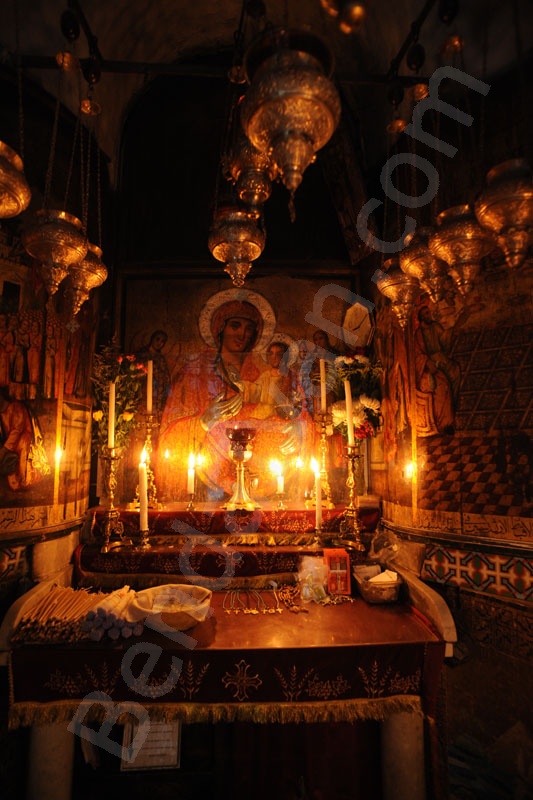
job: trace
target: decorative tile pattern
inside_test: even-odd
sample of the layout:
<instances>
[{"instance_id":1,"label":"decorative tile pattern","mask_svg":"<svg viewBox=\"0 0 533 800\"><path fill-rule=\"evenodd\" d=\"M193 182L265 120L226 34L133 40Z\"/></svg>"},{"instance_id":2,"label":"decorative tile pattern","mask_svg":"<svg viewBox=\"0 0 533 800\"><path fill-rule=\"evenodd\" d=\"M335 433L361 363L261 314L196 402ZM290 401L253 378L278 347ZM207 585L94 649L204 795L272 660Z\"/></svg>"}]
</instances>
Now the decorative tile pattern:
<instances>
[{"instance_id":1,"label":"decorative tile pattern","mask_svg":"<svg viewBox=\"0 0 533 800\"><path fill-rule=\"evenodd\" d=\"M481 594L497 596L502 599L511 599L533 603L533 560L524 557L462 550L435 545L427 545L425 559L421 576L424 580L473 590Z\"/></svg>"},{"instance_id":2,"label":"decorative tile pattern","mask_svg":"<svg viewBox=\"0 0 533 800\"><path fill-rule=\"evenodd\" d=\"M28 570L26 558L26 546L19 546L17 547L8 547L0 548L0 582L10 581L26 574Z\"/></svg>"}]
</instances>

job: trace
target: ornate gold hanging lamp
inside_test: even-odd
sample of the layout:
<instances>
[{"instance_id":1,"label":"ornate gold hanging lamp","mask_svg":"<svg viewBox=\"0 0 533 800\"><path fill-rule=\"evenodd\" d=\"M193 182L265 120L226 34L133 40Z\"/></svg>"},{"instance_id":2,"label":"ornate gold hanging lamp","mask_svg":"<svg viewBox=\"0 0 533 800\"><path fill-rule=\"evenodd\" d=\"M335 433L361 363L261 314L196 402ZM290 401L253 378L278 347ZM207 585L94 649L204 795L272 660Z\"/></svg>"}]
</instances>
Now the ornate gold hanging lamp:
<instances>
[{"instance_id":1,"label":"ornate gold hanging lamp","mask_svg":"<svg viewBox=\"0 0 533 800\"><path fill-rule=\"evenodd\" d=\"M208 239L208 246L214 258L226 264L224 270L229 274L235 287L243 286L245 278L252 266L251 262L259 258L264 248L266 239L265 233L259 225L257 215L249 210L235 206L222 206L216 210L214 216Z\"/></svg>"},{"instance_id":2,"label":"ornate gold hanging lamp","mask_svg":"<svg viewBox=\"0 0 533 800\"><path fill-rule=\"evenodd\" d=\"M12 218L23 212L29 205L31 198L31 192L25 177L22 158L4 142L0 140L0 218Z\"/></svg>"},{"instance_id":3,"label":"ornate gold hanging lamp","mask_svg":"<svg viewBox=\"0 0 533 800\"><path fill-rule=\"evenodd\" d=\"M434 303L438 303L445 295L446 285L449 280L448 275L448 268L446 263L432 253L429 248L429 239L435 230L429 227L418 227L413 233L406 236L405 241L405 247L399 254L400 269L408 275L418 280L422 288L427 292Z\"/></svg>"},{"instance_id":4,"label":"ornate gold hanging lamp","mask_svg":"<svg viewBox=\"0 0 533 800\"><path fill-rule=\"evenodd\" d=\"M320 0L323 9L331 16L337 19L337 23L340 31L346 34L354 33L360 30L366 18L366 5L356 0Z\"/></svg>"},{"instance_id":5,"label":"ornate gold hanging lamp","mask_svg":"<svg viewBox=\"0 0 533 800\"><path fill-rule=\"evenodd\" d=\"M526 258L533 234L533 185L531 168L525 159L516 158L502 163L492 168L487 174L485 187L474 204L475 214L480 224L495 233L499 245L505 255L506 262L510 268L520 267Z\"/></svg>"},{"instance_id":6,"label":"ornate gold hanging lamp","mask_svg":"<svg viewBox=\"0 0 533 800\"><path fill-rule=\"evenodd\" d=\"M17 64L19 132L19 142L20 156L9 146L4 142L0 140L0 218L12 218L23 212L29 205L31 198L31 192L25 177L23 161L24 155L24 132L22 90L22 75L20 61L18 12L18 4L14 2L16 47L18 64Z\"/></svg>"},{"instance_id":7,"label":"ornate gold hanging lamp","mask_svg":"<svg viewBox=\"0 0 533 800\"><path fill-rule=\"evenodd\" d=\"M304 171L314 159L316 152L328 142L338 124L341 110L339 96L330 78L333 70L333 60L330 50L322 39L309 31L276 29L267 29L245 53L244 64L250 86L241 105L241 118L244 131L254 146L261 152L270 155L279 170L282 181L291 194L291 204L295 192L302 180Z\"/></svg>"},{"instance_id":8,"label":"ornate gold hanging lamp","mask_svg":"<svg viewBox=\"0 0 533 800\"><path fill-rule=\"evenodd\" d=\"M458 290L462 295L466 295L474 288L475 282L481 268L481 260L493 250L495 243L493 235L486 229L480 226L469 203L447 209L438 214L436 221L438 228L429 236L429 249L434 255L447 263L449 268L449 273L456 284Z\"/></svg>"},{"instance_id":9,"label":"ornate gold hanging lamp","mask_svg":"<svg viewBox=\"0 0 533 800\"><path fill-rule=\"evenodd\" d=\"M81 261L87 253L87 244L81 221L76 217L63 210L43 208L36 213L34 222L27 227L22 233L22 242L28 254L40 263L40 269L49 297L53 296L67 275L71 265Z\"/></svg>"},{"instance_id":10,"label":"ornate gold hanging lamp","mask_svg":"<svg viewBox=\"0 0 533 800\"><path fill-rule=\"evenodd\" d=\"M406 327L414 307L415 301L420 293L420 286L418 280L402 271L396 258L391 258L384 261L384 270L379 272L375 282L380 292L391 301L392 307L402 328Z\"/></svg>"},{"instance_id":11,"label":"ornate gold hanging lamp","mask_svg":"<svg viewBox=\"0 0 533 800\"><path fill-rule=\"evenodd\" d=\"M21 234L22 242L28 254L40 263L40 272L50 299L57 291L60 285L67 275L70 265L81 262L87 252L87 242L82 223L77 217L62 209L50 208L50 200L52 177L60 107L61 87L63 72L59 71L58 93L54 118L42 209L36 213L34 218ZM65 196L65 206L67 197L78 125L75 130Z\"/></svg>"},{"instance_id":12,"label":"ornate gold hanging lamp","mask_svg":"<svg viewBox=\"0 0 533 800\"><path fill-rule=\"evenodd\" d=\"M278 174L277 168L267 153L261 152L250 142L243 132L237 139L227 156L223 160L223 167L227 175L228 179L232 180L240 200L252 210L258 211L271 195L272 185Z\"/></svg>"}]
</instances>

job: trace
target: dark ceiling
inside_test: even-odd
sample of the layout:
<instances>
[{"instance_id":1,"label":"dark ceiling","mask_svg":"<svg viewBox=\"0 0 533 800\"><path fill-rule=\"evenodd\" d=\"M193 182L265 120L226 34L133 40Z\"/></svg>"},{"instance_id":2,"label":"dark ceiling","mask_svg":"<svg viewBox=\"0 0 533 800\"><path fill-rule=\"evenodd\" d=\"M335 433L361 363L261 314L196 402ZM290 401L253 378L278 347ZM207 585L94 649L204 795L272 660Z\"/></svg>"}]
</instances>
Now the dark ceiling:
<instances>
[{"instance_id":1,"label":"dark ceiling","mask_svg":"<svg viewBox=\"0 0 533 800\"><path fill-rule=\"evenodd\" d=\"M122 262L210 259L205 238L215 198L216 176L228 106L227 68L233 58L235 36L241 13L241 0L112 0L69 0L69 4L82 20L82 33L73 47L79 58L86 59L91 48L98 58L102 73L93 94L103 108L95 129L98 141L108 160L110 181L119 191L122 229L128 231L118 250ZM384 129L394 113L390 101L391 77L399 76L406 87L416 77L400 56L414 22L420 22L419 40L427 55L421 74L429 77L437 66L452 63L471 74L488 80L526 59L533 43L533 4L528 0L503 3L492 0L460 0L453 22L445 24L443 9L455 6L452 0L377 0L368 4L366 21L360 32L347 36L339 31L335 20L324 12L319 0L266 0L266 17L256 20L246 15L246 40L266 23L308 28L325 38L335 58L334 78L343 99L342 127L306 173L296 196L296 223L289 223L286 190L277 184L266 208L267 246L263 258L277 259L356 262L362 257L360 243L354 243L353 220L387 157L388 139ZM17 64L17 45L25 76L55 97L58 92L58 71L51 66L55 53L67 46L59 24L66 0L16 0L0 4L0 45L7 67ZM75 73L66 75L59 93L62 101L76 116L80 98L87 94L87 84ZM462 37L466 44L460 57L447 54L444 44L453 33ZM409 120L414 102L409 89L398 111ZM339 153L346 168L344 174L330 170Z\"/></svg>"}]
</instances>

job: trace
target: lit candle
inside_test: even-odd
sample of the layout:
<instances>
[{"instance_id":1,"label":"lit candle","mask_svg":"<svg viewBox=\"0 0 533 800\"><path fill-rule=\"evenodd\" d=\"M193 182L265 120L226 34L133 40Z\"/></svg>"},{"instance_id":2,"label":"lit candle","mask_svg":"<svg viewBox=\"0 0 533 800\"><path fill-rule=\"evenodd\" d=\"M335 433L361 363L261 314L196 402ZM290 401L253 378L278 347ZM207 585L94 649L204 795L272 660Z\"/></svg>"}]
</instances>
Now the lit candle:
<instances>
[{"instance_id":1,"label":"lit candle","mask_svg":"<svg viewBox=\"0 0 533 800\"><path fill-rule=\"evenodd\" d=\"M141 461L139 464L139 494L140 516L140 531L148 531L148 488L146 458L144 450L141 456Z\"/></svg>"},{"instance_id":2,"label":"lit candle","mask_svg":"<svg viewBox=\"0 0 533 800\"><path fill-rule=\"evenodd\" d=\"M325 414L327 409L326 398L326 365L324 359L320 359L319 363L320 365L320 378L321 400L321 412Z\"/></svg>"},{"instance_id":3,"label":"lit candle","mask_svg":"<svg viewBox=\"0 0 533 800\"><path fill-rule=\"evenodd\" d=\"M193 453L190 453L188 462L187 485L187 493L192 496L195 492L195 457Z\"/></svg>"},{"instance_id":4,"label":"lit candle","mask_svg":"<svg viewBox=\"0 0 533 800\"><path fill-rule=\"evenodd\" d=\"M322 499L321 476L318 463L315 459L311 459L311 468L315 475L315 498L316 502L315 523L316 530L320 530L322 526Z\"/></svg>"},{"instance_id":5,"label":"lit candle","mask_svg":"<svg viewBox=\"0 0 533 800\"><path fill-rule=\"evenodd\" d=\"M354 436L353 413L353 405L350 385L349 380L345 379L344 382L346 405L347 424L348 440L348 446L354 446L355 442Z\"/></svg>"},{"instance_id":6,"label":"lit candle","mask_svg":"<svg viewBox=\"0 0 533 800\"><path fill-rule=\"evenodd\" d=\"M152 415L153 399L153 361L149 360L147 363L147 382L146 405L146 411L148 415Z\"/></svg>"},{"instance_id":7,"label":"lit candle","mask_svg":"<svg viewBox=\"0 0 533 800\"><path fill-rule=\"evenodd\" d=\"M111 451L115 446L115 393L116 387L114 381L109 385L108 408L108 447Z\"/></svg>"},{"instance_id":8,"label":"lit candle","mask_svg":"<svg viewBox=\"0 0 533 800\"><path fill-rule=\"evenodd\" d=\"M284 490L284 477L282 473L282 466L280 462L276 460L271 460L270 465L271 470L273 474L277 477L277 494L283 494Z\"/></svg>"}]
</instances>

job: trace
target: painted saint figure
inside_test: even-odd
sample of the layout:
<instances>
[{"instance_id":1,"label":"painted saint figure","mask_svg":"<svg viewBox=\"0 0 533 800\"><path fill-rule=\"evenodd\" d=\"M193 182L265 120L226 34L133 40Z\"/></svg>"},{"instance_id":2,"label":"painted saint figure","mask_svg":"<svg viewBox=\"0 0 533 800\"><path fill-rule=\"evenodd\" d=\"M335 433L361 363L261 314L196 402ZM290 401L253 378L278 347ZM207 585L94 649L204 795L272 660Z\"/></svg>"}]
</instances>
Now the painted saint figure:
<instances>
[{"instance_id":1,"label":"painted saint figure","mask_svg":"<svg viewBox=\"0 0 533 800\"><path fill-rule=\"evenodd\" d=\"M454 420L460 388L460 367L449 355L451 340L451 330L446 331L440 323L434 319L428 306L422 306L418 313L419 326L415 334L415 360L417 389L424 394L428 393L432 395L432 409L434 423L438 432L449 435L454 433Z\"/></svg>"},{"instance_id":2,"label":"painted saint figure","mask_svg":"<svg viewBox=\"0 0 533 800\"><path fill-rule=\"evenodd\" d=\"M248 467L258 497L275 493L275 484L268 468L269 459L292 455L304 457L309 449L314 426L305 424L311 420L304 410L298 420L281 419L271 406L268 414L261 400L261 376L267 365L254 349L263 336L264 320L258 307L247 300L231 299L213 308L208 322L209 330L206 340L215 343L216 347L190 357L174 382L163 414L160 431L158 481L164 485L163 494L170 499L182 499L185 495L185 473L183 469L169 470L162 455L167 451L181 465L186 465L189 452L201 455L203 460L199 473L212 499L221 498L224 493L231 494L235 476L235 465L231 460L226 429L230 426L249 427L256 430L253 446L253 455Z\"/></svg>"}]
</instances>

